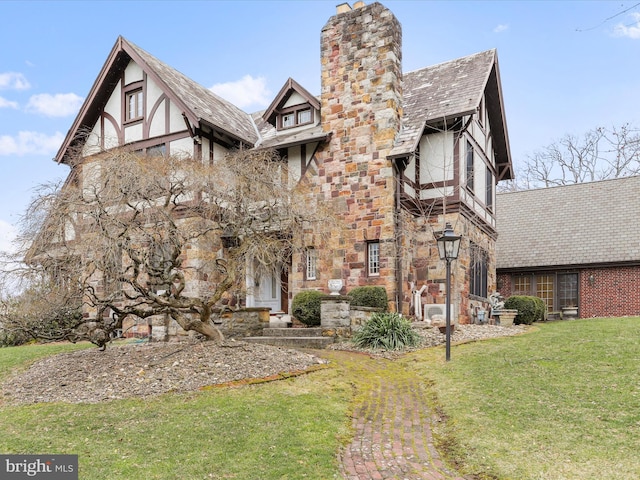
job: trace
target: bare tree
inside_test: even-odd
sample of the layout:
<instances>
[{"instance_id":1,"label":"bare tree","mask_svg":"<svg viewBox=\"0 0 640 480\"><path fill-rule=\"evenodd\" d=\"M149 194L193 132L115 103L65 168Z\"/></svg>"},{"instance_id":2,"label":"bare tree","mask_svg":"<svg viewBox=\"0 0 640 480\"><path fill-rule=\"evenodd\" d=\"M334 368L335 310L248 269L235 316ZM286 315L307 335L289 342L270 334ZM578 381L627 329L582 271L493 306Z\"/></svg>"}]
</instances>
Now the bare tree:
<instances>
[{"instance_id":1,"label":"bare tree","mask_svg":"<svg viewBox=\"0 0 640 480\"><path fill-rule=\"evenodd\" d=\"M599 127L588 131L582 137L567 135L529 156L522 167L517 171L515 180L501 184L500 191L510 191L564 185L636 175L640 173L640 130L627 123L610 129Z\"/></svg>"},{"instance_id":2,"label":"bare tree","mask_svg":"<svg viewBox=\"0 0 640 480\"><path fill-rule=\"evenodd\" d=\"M315 232L329 232L332 228L321 228L333 218L314 199L304 182L290 176L283 161L270 151L238 151L210 166L190 159L146 156L123 150L109 152L78 165L62 187L42 188L23 217L20 254L25 255L26 261L10 271L23 283L21 291L33 296L48 290L57 303L82 307L83 316L70 315L43 334L33 317L15 316L4 320L26 330L33 336L74 340L85 337L103 347L115 329L121 328L125 317L147 318L156 315L168 315L184 329L196 331L210 339L221 340L222 336L212 321L224 295L244 287L247 262L253 262L264 272L286 263L292 254L303 247L302 233L313 224ZM51 320L55 314L44 312L40 315Z\"/></svg>"}]
</instances>

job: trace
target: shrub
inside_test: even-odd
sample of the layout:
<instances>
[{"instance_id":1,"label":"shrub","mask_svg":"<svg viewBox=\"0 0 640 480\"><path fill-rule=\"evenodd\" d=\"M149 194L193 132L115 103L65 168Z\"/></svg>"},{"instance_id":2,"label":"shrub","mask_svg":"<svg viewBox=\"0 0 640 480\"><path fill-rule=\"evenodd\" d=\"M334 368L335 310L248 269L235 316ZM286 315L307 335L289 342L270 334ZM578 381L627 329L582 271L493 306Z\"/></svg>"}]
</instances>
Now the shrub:
<instances>
[{"instance_id":1,"label":"shrub","mask_svg":"<svg viewBox=\"0 0 640 480\"><path fill-rule=\"evenodd\" d=\"M359 306L379 308L386 312L388 308L388 297L385 288L380 286L363 286L359 287L356 287L349 292L348 295L352 306Z\"/></svg>"},{"instance_id":2,"label":"shrub","mask_svg":"<svg viewBox=\"0 0 640 480\"><path fill-rule=\"evenodd\" d=\"M298 320L308 326L318 326L321 322L321 297L325 295L321 292L314 290L307 290L297 293L292 302L292 315Z\"/></svg>"},{"instance_id":3,"label":"shrub","mask_svg":"<svg viewBox=\"0 0 640 480\"><path fill-rule=\"evenodd\" d=\"M0 327L0 347L4 347L17 346L22 345L32 340L32 338L26 334L22 332L17 331L13 331Z\"/></svg>"},{"instance_id":4,"label":"shrub","mask_svg":"<svg viewBox=\"0 0 640 480\"><path fill-rule=\"evenodd\" d=\"M536 302L536 321L545 321L545 316L547 309L547 307L546 303L542 299L538 297L534 297Z\"/></svg>"},{"instance_id":5,"label":"shrub","mask_svg":"<svg viewBox=\"0 0 640 480\"><path fill-rule=\"evenodd\" d=\"M374 313L368 321L352 336L352 341L357 347L366 348L390 350L402 350L407 347L411 347L419 345L421 338L419 334L413 330L410 322L405 318L396 313Z\"/></svg>"},{"instance_id":6,"label":"shrub","mask_svg":"<svg viewBox=\"0 0 640 480\"><path fill-rule=\"evenodd\" d=\"M543 318L544 312L544 302L537 297L531 296L519 296L515 295L508 298L505 302L505 309L516 309L518 313L514 321L515 324L525 324L530 325L535 321ZM543 306L541 312L539 300Z\"/></svg>"}]
</instances>

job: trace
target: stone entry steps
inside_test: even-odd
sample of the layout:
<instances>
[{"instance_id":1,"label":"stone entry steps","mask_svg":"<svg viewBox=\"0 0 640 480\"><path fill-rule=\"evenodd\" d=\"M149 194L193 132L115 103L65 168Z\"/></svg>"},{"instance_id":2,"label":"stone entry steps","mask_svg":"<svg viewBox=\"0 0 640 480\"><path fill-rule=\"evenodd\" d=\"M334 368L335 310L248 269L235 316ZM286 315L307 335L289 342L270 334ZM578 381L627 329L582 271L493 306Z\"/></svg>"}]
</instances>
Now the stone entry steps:
<instances>
[{"instance_id":1,"label":"stone entry steps","mask_svg":"<svg viewBox=\"0 0 640 480\"><path fill-rule=\"evenodd\" d=\"M297 348L307 348L322 349L334 342L334 337L322 337L322 328L264 328L262 336L250 337L246 337L242 338L243 341L266 344L270 345Z\"/></svg>"}]
</instances>

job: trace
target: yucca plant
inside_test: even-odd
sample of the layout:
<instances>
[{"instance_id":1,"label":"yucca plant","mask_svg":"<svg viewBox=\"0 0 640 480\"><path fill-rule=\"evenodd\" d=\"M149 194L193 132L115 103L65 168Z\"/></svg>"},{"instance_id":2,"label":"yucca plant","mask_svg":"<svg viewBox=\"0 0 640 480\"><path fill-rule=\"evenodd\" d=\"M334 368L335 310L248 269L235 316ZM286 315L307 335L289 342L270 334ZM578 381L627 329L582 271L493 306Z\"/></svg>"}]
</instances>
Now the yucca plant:
<instances>
[{"instance_id":1,"label":"yucca plant","mask_svg":"<svg viewBox=\"0 0 640 480\"><path fill-rule=\"evenodd\" d=\"M407 319L396 313L374 313L368 321L364 324L362 328L353 335L352 342L357 346L361 348L365 348L391 350L402 350L408 347L418 346L421 339L420 335L412 329L411 324Z\"/></svg>"}]
</instances>

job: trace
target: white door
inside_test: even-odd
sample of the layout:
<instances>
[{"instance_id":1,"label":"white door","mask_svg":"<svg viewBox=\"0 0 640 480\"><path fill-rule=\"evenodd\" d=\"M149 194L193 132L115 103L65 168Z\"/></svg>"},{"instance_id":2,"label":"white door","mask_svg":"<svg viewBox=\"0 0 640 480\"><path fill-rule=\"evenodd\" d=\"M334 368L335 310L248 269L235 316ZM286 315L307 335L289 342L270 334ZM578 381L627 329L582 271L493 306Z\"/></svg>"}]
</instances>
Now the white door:
<instances>
[{"instance_id":1,"label":"white door","mask_svg":"<svg viewBox=\"0 0 640 480\"><path fill-rule=\"evenodd\" d=\"M247 300L247 306L258 307L263 307L270 308L272 312L276 312L281 311L281 306L282 290L278 271L267 271L259 272L255 265L253 270L248 277L247 282L248 289Z\"/></svg>"}]
</instances>

